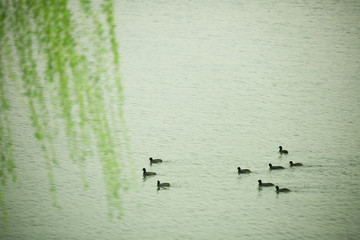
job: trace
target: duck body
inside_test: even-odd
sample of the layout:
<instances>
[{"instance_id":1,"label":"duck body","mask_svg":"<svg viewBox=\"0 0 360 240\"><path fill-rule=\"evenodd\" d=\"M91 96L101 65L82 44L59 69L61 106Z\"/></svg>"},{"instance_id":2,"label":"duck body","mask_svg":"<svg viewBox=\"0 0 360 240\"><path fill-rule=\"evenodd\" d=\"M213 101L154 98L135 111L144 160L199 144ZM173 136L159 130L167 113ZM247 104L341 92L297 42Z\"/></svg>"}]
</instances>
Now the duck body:
<instances>
[{"instance_id":1,"label":"duck body","mask_svg":"<svg viewBox=\"0 0 360 240\"><path fill-rule=\"evenodd\" d=\"M282 149L282 146L279 146L279 152L282 154L288 154L288 151L284 149Z\"/></svg>"},{"instance_id":2,"label":"duck body","mask_svg":"<svg viewBox=\"0 0 360 240\"><path fill-rule=\"evenodd\" d=\"M152 163L161 163L162 161L162 159L154 159L151 157L149 159L151 164Z\"/></svg>"},{"instance_id":3,"label":"duck body","mask_svg":"<svg viewBox=\"0 0 360 240\"><path fill-rule=\"evenodd\" d=\"M303 166L303 164L301 163L293 163L291 160L289 163L291 167L296 166Z\"/></svg>"},{"instance_id":4,"label":"duck body","mask_svg":"<svg viewBox=\"0 0 360 240\"><path fill-rule=\"evenodd\" d=\"M287 188L279 188L278 186L274 187L276 188L276 191L277 193L282 192L287 192L291 191Z\"/></svg>"},{"instance_id":5,"label":"duck body","mask_svg":"<svg viewBox=\"0 0 360 240\"><path fill-rule=\"evenodd\" d=\"M270 170L275 170L284 169L284 167L280 166L273 166L270 162L269 164Z\"/></svg>"},{"instance_id":6,"label":"duck body","mask_svg":"<svg viewBox=\"0 0 360 240\"><path fill-rule=\"evenodd\" d=\"M241 169L240 167L236 168L238 169L238 174L245 173L251 173L251 170L247 169Z\"/></svg>"},{"instance_id":7,"label":"duck body","mask_svg":"<svg viewBox=\"0 0 360 240\"><path fill-rule=\"evenodd\" d=\"M260 180L258 180L259 186L261 187L274 186L274 184L272 183L264 183Z\"/></svg>"},{"instance_id":8,"label":"duck body","mask_svg":"<svg viewBox=\"0 0 360 240\"><path fill-rule=\"evenodd\" d=\"M157 187L170 187L170 183L160 183L160 181L157 181Z\"/></svg>"},{"instance_id":9,"label":"duck body","mask_svg":"<svg viewBox=\"0 0 360 240\"><path fill-rule=\"evenodd\" d=\"M143 176L157 175L156 174L155 172L147 172L145 168L141 169L143 170Z\"/></svg>"}]
</instances>

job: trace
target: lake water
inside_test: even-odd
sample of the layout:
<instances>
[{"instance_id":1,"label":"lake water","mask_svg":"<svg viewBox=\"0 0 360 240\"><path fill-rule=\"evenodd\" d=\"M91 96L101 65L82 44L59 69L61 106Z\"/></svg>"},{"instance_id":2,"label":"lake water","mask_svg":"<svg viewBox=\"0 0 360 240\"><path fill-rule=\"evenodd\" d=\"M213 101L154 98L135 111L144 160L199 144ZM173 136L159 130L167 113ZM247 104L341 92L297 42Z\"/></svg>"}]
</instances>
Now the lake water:
<instances>
[{"instance_id":1,"label":"lake water","mask_svg":"<svg viewBox=\"0 0 360 240\"><path fill-rule=\"evenodd\" d=\"M5 191L8 210L8 231L0 230L0 239L247 239L357 239L360 234L360 48L360 1L211 1L116 1L116 20L121 59L121 69L125 100L124 109L131 147L136 182L130 190L122 194L123 214L121 220L109 218L101 166L96 158L86 166L90 187L84 191L77 167L65 159L55 171L57 189L61 210L52 206L42 153L32 139L20 107L13 110L14 124L18 125L15 149L18 182L7 184ZM258 189L258 179L288 188L292 192L276 194L274 187ZM170 189L156 190L156 180L172 183ZM142 178L142 167L158 173L155 177ZM269 171L268 163L285 166L285 170ZM163 158L163 163L150 165L148 157ZM236 174L239 167L252 169L252 174ZM279 144L288 150L289 155L279 155L278 150ZM289 161L300 162L305 166L290 168Z\"/></svg>"}]
</instances>

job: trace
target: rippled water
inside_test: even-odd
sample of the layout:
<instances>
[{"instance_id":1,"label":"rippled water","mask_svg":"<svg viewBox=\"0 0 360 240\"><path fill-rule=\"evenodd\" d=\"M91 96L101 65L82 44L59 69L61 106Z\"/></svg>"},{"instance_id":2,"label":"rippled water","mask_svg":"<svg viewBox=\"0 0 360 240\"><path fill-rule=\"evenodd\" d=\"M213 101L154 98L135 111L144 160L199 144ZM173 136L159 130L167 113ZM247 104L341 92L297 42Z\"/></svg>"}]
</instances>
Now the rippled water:
<instances>
[{"instance_id":1,"label":"rippled water","mask_svg":"<svg viewBox=\"0 0 360 240\"><path fill-rule=\"evenodd\" d=\"M22 117L21 107L14 110L14 118L19 126L17 143L18 169L18 183L9 185L6 192L9 210L9 232L0 231L0 239L139 239L144 238L175 239L357 239L359 234L360 212L359 174L360 148L360 3L356 1L337 2L289 1L281 3L277 1L158 1L145 2L141 1L116 1L116 11L124 87L126 123L128 127L137 182L131 190L123 194L123 216L120 221L109 217L100 165L96 159L87 166L90 188L84 192L78 169L65 160L55 172L61 209L52 208L44 163L40 158L41 152L34 151L37 142L29 142L31 133ZM258 189L257 179L291 189L289 193L276 194L273 187ZM156 180L172 183L169 189L156 190ZM156 176L143 179L142 167L157 172ZM253 170L251 174L237 175L237 166ZM269 171L268 163L285 166L285 170ZM163 163L150 165L148 157L163 158ZM303 162L303 167L289 168L288 161ZM289 151L289 155L279 155L278 150L279 144Z\"/></svg>"}]
</instances>

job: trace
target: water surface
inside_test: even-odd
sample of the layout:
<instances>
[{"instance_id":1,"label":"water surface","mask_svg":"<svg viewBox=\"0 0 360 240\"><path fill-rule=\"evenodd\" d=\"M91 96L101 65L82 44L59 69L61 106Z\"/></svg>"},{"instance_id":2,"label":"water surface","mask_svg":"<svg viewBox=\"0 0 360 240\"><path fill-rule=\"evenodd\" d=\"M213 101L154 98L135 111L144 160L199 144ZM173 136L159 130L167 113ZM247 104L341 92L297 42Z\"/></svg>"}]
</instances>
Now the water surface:
<instances>
[{"instance_id":1,"label":"water surface","mask_svg":"<svg viewBox=\"0 0 360 240\"><path fill-rule=\"evenodd\" d=\"M121 58L121 72L124 85L125 104L124 109L137 178L132 190L122 193L123 215L121 220L109 218L101 167L97 160L90 161L86 168L90 186L88 190L83 189L78 169L63 155L64 160L55 172L61 209L52 208L41 151L35 151L37 143L25 140L32 134L22 117L21 103L13 112L18 136L16 148L18 183L8 183L6 194L9 210L9 232L0 231L0 239L139 239L144 238L175 239L358 239L360 218L359 169L360 151L360 41L360 5L358 1L337 2L289 1L285 3L260 1L255 2L245 1L159 1L144 2L138 1L116 1L116 19ZM258 179L291 189L290 193L275 194L274 188L257 188ZM156 180L172 183L170 189L157 191ZM156 176L143 179L142 167L157 172ZM285 166L283 171L269 171L268 163ZM148 157L163 158L163 163L150 166ZM253 170L251 174L237 175L237 166ZM289 168L288 161L303 162L303 167ZM288 150L289 155L279 155L278 150L279 144Z\"/></svg>"}]
</instances>

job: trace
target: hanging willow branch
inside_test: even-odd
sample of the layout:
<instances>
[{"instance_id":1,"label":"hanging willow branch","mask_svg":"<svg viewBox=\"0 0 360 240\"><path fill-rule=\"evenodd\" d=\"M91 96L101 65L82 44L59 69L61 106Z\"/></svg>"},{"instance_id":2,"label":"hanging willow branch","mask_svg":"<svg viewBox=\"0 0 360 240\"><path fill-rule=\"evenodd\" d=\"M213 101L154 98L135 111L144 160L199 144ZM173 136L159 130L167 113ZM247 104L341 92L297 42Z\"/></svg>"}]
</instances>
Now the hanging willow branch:
<instances>
[{"instance_id":1,"label":"hanging willow branch","mask_svg":"<svg viewBox=\"0 0 360 240\"><path fill-rule=\"evenodd\" d=\"M34 132L34 138L39 141L45 159L51 195L55 206L60 207L57 199L56 178L53 173L53 168L62 162L57 156L54 143L59 131L65 131L68 140L67 145L71 158L80 168L85 187L88 185L84 168L88 156L96 156L101 163L110 207L116 208L121 216L120 190L129 188L129 183L121 170L127 166L124 159L131 160L124 118L122 109L123 93L119 69L120 60L116 36L112 0L105 0L99 6L87 0L80 0L76 17L70 9L66 0L43 1L1 0L0 5L1 12L0 21L0 166L0 205L5 222L7 217L6 205L3 187L10 175L15 182L16 176L16 159L12 145L14 140L11 133L12 126L10 117L11 106L8 101L7 82L16 80L24 97ZM113 130L121 128L118 132Z\"/></svg>"}]
</instances>

